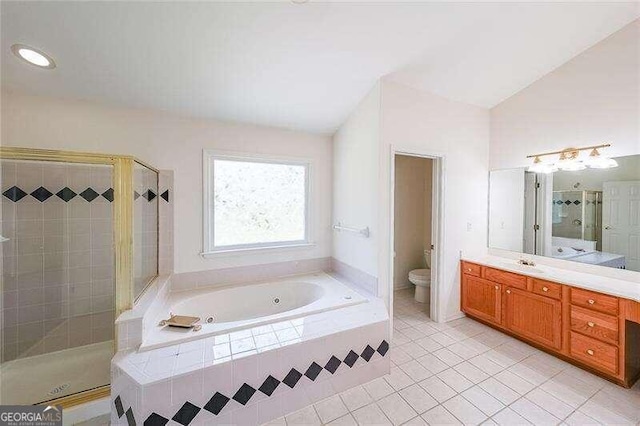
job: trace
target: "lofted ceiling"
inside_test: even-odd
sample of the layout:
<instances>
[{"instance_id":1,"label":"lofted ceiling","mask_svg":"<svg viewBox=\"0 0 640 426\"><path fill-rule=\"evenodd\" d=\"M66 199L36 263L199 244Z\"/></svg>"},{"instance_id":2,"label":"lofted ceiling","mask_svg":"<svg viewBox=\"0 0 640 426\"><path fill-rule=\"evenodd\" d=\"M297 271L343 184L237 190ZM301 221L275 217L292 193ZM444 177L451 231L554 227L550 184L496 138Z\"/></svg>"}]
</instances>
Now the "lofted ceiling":
<instances>
[{"instance_id":1,"label":"lofted ceiling","mask_svg":"<svg viewBox=\"0 0 640 426\"><path fill-rule=\"evenodd\" d=\"M1 7L1 81L3 88L32 94L88 100L114 105L164 110L187 116L210 117L324 133L333 133L381 76L455 100L490 108L640 16L639 3L316 3L295 4L289 3L141 2L2 1ZM58 67L51 71L28 66L11 54L10 46L17 42L41 49L55 59Z\"/></svg>"}]
</instances>

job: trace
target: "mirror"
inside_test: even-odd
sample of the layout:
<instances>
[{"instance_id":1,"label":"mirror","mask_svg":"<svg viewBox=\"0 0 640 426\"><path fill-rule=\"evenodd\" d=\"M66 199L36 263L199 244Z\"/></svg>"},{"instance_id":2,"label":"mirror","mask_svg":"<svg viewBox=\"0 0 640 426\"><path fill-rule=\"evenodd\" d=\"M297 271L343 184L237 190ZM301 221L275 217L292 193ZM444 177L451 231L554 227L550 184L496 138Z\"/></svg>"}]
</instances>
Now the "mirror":
<instances>
[{"instance_id":1,"label":"mirror","mask_svg":"<svg viewBox=\"0 0 640 426\"><path fill-rule=\"evenodd\" d=\"M587 169L576 171L562 171L546 174L528 172L526 167L492 171L490 175L489 218L489 247L596 265L640 271L640 155L617 157L618 167L606 169Z\"/></svg>"}]
</instances>

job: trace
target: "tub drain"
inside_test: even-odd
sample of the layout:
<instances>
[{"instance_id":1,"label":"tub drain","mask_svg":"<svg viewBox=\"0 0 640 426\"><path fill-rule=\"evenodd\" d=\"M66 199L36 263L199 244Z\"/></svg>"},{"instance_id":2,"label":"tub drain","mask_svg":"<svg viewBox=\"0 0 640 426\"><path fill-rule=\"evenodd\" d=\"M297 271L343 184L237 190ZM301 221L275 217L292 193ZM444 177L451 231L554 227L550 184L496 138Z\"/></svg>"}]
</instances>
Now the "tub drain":
<instances>
[{"instance_id":1,"label":"tub drain","mask_svg":"<svg viewBox=\"0 0 640 426\"><path fill-rule=\"evenodd\" d=\"M48 392L48 395L53 396L55 396L59 394L70 387L70 383L65 383L55 387Z\"/></svg>"}]
</instances>

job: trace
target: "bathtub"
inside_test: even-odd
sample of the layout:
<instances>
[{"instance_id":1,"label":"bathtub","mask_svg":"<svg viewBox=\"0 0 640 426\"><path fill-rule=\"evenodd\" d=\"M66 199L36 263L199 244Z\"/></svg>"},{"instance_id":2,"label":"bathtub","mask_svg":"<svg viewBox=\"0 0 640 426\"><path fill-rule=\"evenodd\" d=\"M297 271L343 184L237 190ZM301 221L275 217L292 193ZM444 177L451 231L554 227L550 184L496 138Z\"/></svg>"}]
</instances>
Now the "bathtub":
<instances>
[{"instance_id":1,"label":"bathtub","mask_svg":"<svg viewBox=\"0 0 640 426\"><path fill-rule=\"evenodd\" d=\"M367 302L366 298L325 273L315 273L265 282L208 288L170 293L165 303L166 308L156 319L155 324L151 330L146 330L139 350L144 351L228 333L244 329L297 318ZM159 325L162 320L169 318L171 314L200 317L201 330L197 331Z\"/></svg>"}]
</instances>

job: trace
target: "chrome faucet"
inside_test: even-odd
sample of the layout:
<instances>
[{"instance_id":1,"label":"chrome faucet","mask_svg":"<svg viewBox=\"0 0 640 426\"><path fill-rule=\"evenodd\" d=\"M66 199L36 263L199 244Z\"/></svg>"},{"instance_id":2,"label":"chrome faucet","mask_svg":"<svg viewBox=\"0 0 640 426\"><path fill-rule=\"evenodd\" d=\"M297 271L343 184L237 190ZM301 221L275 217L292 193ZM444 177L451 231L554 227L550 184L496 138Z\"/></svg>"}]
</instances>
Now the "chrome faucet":
<instances>
[{"instance_id":1,"label":"chrome faucet","mask_svg":"<svg viewBox=\"0 0 640 426\"><path fill-rule=\"evenodd\" d=\"M520 264L526 266L535 266L535 264L534 262L530 260L521 259L517 262Z\"/></svg>"}]
</instances>

